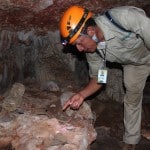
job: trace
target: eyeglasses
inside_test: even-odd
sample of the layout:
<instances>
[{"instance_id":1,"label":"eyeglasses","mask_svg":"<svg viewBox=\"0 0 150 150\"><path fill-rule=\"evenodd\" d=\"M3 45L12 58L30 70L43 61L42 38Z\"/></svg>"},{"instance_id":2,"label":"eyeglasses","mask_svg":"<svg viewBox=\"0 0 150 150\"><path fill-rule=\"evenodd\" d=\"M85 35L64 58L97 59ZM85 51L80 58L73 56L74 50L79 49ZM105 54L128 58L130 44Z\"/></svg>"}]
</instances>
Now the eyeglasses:
<instances>
[{"instance_id":1,"label":"eyeglasses","mask_svg":"<svg viewBox=\"0 0 150 150\"><path fill-rule=\"evenodd\" d=\"M74 43L72 44L75 45L79 44L78 45L83 43L81 42L85 39L80 39L81 37L82 35L82 37L91 38L88 34L80 33L78 37Z\"/></svg>"}]
</instances>

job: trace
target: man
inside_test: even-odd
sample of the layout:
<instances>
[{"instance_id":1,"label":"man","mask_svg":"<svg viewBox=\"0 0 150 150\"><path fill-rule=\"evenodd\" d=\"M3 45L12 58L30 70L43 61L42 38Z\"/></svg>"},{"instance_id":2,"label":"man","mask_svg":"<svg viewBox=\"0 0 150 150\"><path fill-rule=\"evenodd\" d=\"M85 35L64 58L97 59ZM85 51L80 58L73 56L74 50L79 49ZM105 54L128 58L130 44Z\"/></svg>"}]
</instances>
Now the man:
<instances>
[{"instance_id":1,"label":"man","mask_svg":"<svg viewBox=\"0 0 150 150\"><path fill-rule=\"evenodd\" d=\"M106 83L107 75L106 61L119 63L123 66L124 76L124 84L126 88L126 93L124 99L124 121L125 131L123 139L124 143L123 150L134 149L136 144L140 141L141 115L142 109L142 101L143 91L145 84L146 80L150 73L150 34L149 30L150 24L150 20L142 9L130 6L125 6L121 7L113 8L107 11L102 15L94 15L86 9L82 8L78 6L72 6L65 12L60 21L60 31L62 38L62 44L66 45L67 43L75 45L77 49L81 52L86 52L86 55L89 66L89 70L90 80L87 86L77 93L70 98L64 105L63 110L65 110L68 106L74 109L78 109L83 102L85 98L93 94L102 87L103 84Z\"/></svg>"}]
</instances>

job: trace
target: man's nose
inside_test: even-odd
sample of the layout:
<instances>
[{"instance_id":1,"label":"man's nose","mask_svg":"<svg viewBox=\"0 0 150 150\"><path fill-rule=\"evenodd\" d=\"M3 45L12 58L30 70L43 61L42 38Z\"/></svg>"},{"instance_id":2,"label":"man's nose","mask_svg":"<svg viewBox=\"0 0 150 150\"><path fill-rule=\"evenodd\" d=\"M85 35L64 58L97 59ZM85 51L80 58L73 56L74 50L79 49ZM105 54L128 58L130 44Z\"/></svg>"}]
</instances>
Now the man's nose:
<instances>
[{"instance_id":1,"label":"man's nose","mask_svg":"<svg viewBox=\"0 0 150 150\"><path fill-rule=\"evenodd\" d=\"M76 48L79 49L77 50L81 52L84 51L84 47L81 45L76 45Z\"/></svg>"}]
</instances>

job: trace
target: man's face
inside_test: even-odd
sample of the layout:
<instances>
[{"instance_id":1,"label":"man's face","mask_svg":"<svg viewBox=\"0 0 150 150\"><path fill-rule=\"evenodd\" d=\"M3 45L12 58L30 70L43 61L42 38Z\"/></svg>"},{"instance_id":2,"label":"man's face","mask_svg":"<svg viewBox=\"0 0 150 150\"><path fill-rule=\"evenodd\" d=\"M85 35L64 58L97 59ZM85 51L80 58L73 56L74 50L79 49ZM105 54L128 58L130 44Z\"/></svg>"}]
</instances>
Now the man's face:
<instances>
[{"instance_id":1,"label":"man's face","mask_svg":"<svg viewBox=\"0 0 150 150\"><path fill-rule=\"evenodd\" d=\"M96 42L93 40L92 39L89 35L87 35L81 34L77 39L74 44L75 46L76 44L76 48L81 52L87 52L91 53L95 51L97 46Z\"/></svg>"}]
</instances>

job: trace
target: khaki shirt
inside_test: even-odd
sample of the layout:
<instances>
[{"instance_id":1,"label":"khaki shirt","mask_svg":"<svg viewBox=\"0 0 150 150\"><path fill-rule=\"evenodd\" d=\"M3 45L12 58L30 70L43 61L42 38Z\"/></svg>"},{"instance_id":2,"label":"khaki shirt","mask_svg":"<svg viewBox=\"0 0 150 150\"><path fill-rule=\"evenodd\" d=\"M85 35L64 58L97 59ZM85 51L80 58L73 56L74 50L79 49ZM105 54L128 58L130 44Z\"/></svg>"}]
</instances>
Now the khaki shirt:
<instances>
[{"instance_id":1,"label":"khaki shirt","mask_svg":"<svg viewBox=\"0 0 150 150\"><path fill-rule=\"evenodd\" d=\"M120 29L110 22L106 16L104 15L99 15L94 18L96 23L100 28L103 31L106 43L106 59L107 61L120 63L120 64L125 65L146 65L150 66L150 19L146 16L144 11L141 9L135 7L129 6L122 6L124 7L119 7L108 10L110 14L115 21L126 29L131 31L133 32L125 32ZM103 60L96 52L92 53L88 53L86 54L88 63L89 63L89 73L91 77L97 77L97 74L99 67ZM144 41L140 38L139 37L137 38L136 34L139 34L143 37ZM105 52L105 51L99 50L100 54L103 56Z\"/></svg>"}]
</instances>

